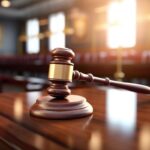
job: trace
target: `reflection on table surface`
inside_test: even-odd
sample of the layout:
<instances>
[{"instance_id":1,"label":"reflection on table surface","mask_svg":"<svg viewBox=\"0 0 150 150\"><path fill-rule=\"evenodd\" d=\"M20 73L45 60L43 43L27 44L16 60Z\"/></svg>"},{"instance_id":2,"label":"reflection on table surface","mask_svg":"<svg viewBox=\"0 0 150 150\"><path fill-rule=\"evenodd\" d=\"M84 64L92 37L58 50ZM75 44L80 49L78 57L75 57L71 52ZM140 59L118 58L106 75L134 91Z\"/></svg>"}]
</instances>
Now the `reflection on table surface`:
<instances>
[{"instance_id":1,"label":"reflection on table surface","mask_svg":"<svg viewBox=\"0 0 150 150\"><path fill-rule=\"evenodd\" d=\"M126 133L130 133L134 130L136 126L137 108L137 94L135 93L123 90L109 89L106 92L106 115L108 127L119 130L123 131Z\"/></svg>"},{"instance_id":2,"label":"reflection on table surface","mask_svg":"<svg viewBox=\"0 0 150 150\"><path fill-rule=\"evenodd\" d=\"M8 142L20 148L24 148L25 147L29 148L48 149L88 149L92 150L107 149L130 149L149 150L150 148L150 95L145 95L127 91L123 90L103 88L80 88L72 90L72 93L84 96L92 105L94 109L93 115L83 118L76 119L70 120L49 120L34 118L29 115L29 109L39 96L46 95L46 92L15 93L4 93L0 95L0 132L3 139Z\"/></svg>"}]
</instances>

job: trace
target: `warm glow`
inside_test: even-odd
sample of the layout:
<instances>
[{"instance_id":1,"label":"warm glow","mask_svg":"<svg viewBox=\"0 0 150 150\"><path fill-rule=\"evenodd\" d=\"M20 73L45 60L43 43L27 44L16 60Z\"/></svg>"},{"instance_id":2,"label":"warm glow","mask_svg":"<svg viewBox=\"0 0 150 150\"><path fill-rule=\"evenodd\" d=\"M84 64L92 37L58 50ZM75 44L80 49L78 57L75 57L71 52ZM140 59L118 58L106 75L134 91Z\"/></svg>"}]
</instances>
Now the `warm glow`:
<instances>
[{"instance_id":1,"label":"warm glow","mask_svg":"<svg viewBox=\"0 0 150 150\"><path fill-rule=\"evenodd\" d=\"M136 0L122 0L118 1L114 1L109 4L108 9L108 18L107 43L110 48L127 47L131 47L135 46L136 40Z\"/></svg>"},{"instance_id":2,"label":"warm glow","mask_svg":"<svg viewBox=\"0 0 150 150\"><path fill-rule=\"evenodd\" d=\"M14 116L16 120L20 121L22 119L23 113L23 104L22 100L18 97L17 96L14 102Z\"/></svg>"},{"instance_id":3,"label":"warm glow","mask_svg":"<svg viewBox=\"0 0 150 150\"><path fill-rule=\"evenodd\" d=\"M1 6L4 7L10 7L11 4L10 1L6 0L2 0L1 2Z\"/></svg>"},{"instance_id":4,"label":"warm glow","mask_svg":"<svg viewBox=\"0 0 150 150\"><path fill-rule=\"evenodd\" d=\"M91 134L91 138L89 144L89 150L101 150L102 148L102 137L100 132L98 131L93 131Z\"/></svg>"},{"instance_id":5,"label":"warm glow","mask_svg":"<svg viewBox=\"0 0 150 150\"><path fill-rule=\"evenodd\" d=\"M149 125L146 124L142 126L139 132L139 150L150 150L150 129Z\"/></svg>"},{"instance_id":6,"label":"warm glow","mask_svg":"<svg viewBox=\"0 0 150 150\"><path fill-rule=\"evenodd\" d=\"M87 21L87 16L83 11L78 9L79 8L73 8L70 13L70 18L72 23L72 27L74 31L74 36L76 36L78 38L83 38L85 36L87 29L87 23L88 19Z\"/></svg>"}]
</instances>

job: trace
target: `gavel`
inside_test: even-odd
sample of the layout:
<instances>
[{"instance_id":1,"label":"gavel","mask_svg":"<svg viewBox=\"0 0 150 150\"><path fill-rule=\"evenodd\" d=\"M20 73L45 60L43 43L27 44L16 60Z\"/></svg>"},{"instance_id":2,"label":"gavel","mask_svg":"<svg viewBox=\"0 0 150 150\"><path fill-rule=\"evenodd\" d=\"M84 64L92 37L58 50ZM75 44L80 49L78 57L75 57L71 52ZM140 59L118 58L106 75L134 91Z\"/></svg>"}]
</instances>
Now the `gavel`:
<instances>
[{"instance_id":1,"label":"gavel","mask_svg":"<svg viewBox=\"0 0 150 150\"><path fill-rule=\"evenodd\" d=\"M51 51L52 60L50 62L49 67L48 80L50 81L50 85L47 91L48 91L48 95L47 96L43 96L37 99L36 103L31 107L30 114L37 117L51 119L69 119L82 117L93 114L93 109L91 105L87 102L86 98L83 97L78 95L71 95L71 91L68 86L68 83L73 81L74 80L82 81L99 83L108 86L113 86L119 88L124 89L135 92L147 94L150 94L150 87L142 85L124 82L115 81L108 78L102 78L96 77L91 74L85 74L75 70L76 71L73 70L74 66L74 64L70 61L75 57L75 53L70 49L66 48L57 48Z\"/></svg>"}]
</instances>

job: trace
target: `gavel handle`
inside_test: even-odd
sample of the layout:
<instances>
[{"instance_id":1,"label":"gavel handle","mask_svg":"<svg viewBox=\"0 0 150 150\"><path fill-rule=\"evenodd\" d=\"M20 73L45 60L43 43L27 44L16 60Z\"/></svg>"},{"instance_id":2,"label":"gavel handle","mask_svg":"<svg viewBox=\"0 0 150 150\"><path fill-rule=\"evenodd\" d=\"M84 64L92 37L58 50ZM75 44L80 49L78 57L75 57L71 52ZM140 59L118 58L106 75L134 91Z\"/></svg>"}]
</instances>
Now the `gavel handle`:
<instances>
[{"instance_id":1,"label":"gavel handle","mask_svg":"<svg viewBox=\"0 0 150 150\"><path fill-rule=\"evenodd\" d=\"M122 82L111 80L108 78L103 78L95 77L91 74L85 74L75 70L73 73L73 79L81 81L95 82L98 83L109 86L113 86L115 87L124 89L135 92L147 94L150 94L150 87L138 84L135 84L126 82Z\"/></svg>"}]
</instances>

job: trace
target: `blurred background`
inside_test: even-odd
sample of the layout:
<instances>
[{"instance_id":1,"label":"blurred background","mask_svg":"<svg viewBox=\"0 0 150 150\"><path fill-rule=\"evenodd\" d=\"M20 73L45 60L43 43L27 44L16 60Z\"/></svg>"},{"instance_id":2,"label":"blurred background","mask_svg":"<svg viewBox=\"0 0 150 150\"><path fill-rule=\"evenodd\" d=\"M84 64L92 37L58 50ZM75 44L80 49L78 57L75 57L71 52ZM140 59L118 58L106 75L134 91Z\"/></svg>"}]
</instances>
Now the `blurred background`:
<instances>
[{"instance_id":1,"label":"blurred background","mask_svg":"<svg viewBox=\"0 0 150 150\"><path fill-rule=\"evenodd\" d=\"M0 92L17 91L32 91L45 89L48 85L47 79L49 62L51 60L50 51L57 47L65 47L73 49L76 54L74 61L76 69L86 73L92 73L97 76L102 77L109 77L112 79L126 81L148 85L150 85L150 16L150 0L0 0Z\"/></svg>"}]
</instances>

